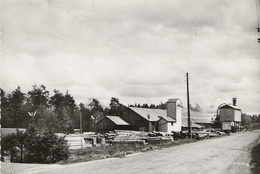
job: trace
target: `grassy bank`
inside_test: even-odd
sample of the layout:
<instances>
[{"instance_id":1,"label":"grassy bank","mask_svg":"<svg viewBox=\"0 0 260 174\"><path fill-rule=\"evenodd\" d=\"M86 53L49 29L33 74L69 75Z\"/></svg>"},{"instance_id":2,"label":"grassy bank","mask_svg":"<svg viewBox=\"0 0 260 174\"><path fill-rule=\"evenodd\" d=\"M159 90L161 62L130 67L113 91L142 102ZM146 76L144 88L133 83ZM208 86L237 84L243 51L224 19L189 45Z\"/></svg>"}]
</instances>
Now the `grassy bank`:
<instances>
[{"instance_id":1,"label":"grassy bank","mask_svg":"<svg viewBox=\"0 0 260 174\"><path fill-rule=\"evenodd\" d=\"M67 160L59 162L59 164L67 164L81 162L93 161L94 160L110 158L116 158L114 157L122 158L126 156L127 155L136 153L141 152L146 152L164 148L178 145L197 141L193 139L183 139L181 140L175 141L172 143L165 143L149 145L140 145L136 144L136 145L123 144L110 146L100 147L89 148L74 150L72 150L70 156Z\"/></svg>"},{"instance_id":2,"label":"grassy bank","mask_svg":"<svg viewBox=\"0 0 260 174\"><path fill-rule=\"evenodd\" d=\"M252 148L251 154L252 160L251 158L252 173L253 174L259 174L260 172L260 143L257 144L257 145Z\"/></svg>"}]
</instances>

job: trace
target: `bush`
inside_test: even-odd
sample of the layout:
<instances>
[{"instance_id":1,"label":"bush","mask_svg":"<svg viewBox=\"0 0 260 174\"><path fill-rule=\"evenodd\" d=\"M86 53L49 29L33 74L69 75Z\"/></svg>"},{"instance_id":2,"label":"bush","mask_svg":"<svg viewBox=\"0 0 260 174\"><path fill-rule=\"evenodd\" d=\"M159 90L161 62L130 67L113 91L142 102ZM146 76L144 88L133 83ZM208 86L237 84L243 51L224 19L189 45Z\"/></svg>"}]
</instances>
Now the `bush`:
<instances>
[{"instance_id":1,"label":"bush","mask_svg":"<svg viewBox=\"0 0 260 174\"><path fill-rule=\"evenodd\" d=\"M49 131L45 132L43 136L36 133L34 129L31 129L25 132L21 132L17 131L17 133L8 135L2 139L2 156L10 156L11 162L18 162L23 163L21 162L32 163L54 163L63 160L67 159L69 156L69 148L66 141L64 137L60 137L56 136L53 132Z\"/></svg>"},{"instance_id":2,"label":"bush","mask_svg":"<svg viewBox=\"0 0 260 174\"><path fill-rule=\"evenodd\" d=\"M251 154L252 157L251 162L252 167L253 165L252 169L252 173L255 174L259 174L260 172L260 143L259 143L252 149Z\"/></svg>"}]
</instances>

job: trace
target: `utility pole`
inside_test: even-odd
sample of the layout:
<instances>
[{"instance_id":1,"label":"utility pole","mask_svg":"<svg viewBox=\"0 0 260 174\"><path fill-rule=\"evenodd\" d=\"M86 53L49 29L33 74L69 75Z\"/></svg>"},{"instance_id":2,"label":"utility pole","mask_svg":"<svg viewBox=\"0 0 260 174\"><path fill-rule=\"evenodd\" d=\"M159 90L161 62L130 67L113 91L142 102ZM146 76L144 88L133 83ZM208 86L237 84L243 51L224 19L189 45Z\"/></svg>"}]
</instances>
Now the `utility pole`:
<instances>
[{"instance_id":1,"label":"utility pole","mask_svg":"<svg viewBox=\"0 0 260 174\"><path fill-rule=\"evenodd\" d=\"M82 133L82 113L80 113L80 130L81 138L80 137L81 144L81 149L83 149L82 138L83 140Z\"/></svg>"},{"instance_id":2,"label":"utility pole","mask_svg":"<svg viewBox=\"0 0 260 174\"><path fill-rule=\"evenodd\" d=\"M189 82L188 73L186 73L187 88L187 106L188 120L188 131L192 139L192 132L191 125L190 112L190 108L189 93Z\"/></svg>"}]
</instances>

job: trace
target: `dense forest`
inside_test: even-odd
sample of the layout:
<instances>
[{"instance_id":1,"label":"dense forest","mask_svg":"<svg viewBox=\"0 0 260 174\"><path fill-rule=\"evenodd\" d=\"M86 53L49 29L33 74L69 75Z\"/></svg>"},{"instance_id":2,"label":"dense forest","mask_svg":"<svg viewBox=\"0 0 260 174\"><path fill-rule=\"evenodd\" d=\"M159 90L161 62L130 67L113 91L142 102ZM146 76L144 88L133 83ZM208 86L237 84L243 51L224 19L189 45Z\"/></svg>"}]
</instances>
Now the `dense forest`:
<instances>
[{"instance_id":1,"label":"dense forest","mask_svg":"<svg viewBox=\"0 0 260 174\"><path fill-rule=\"evenodd\" d=\"M68 91L64 94L58 90L54 89L54 93L51 97L49 92L44 85L36 86L38 85L33 85L31 90L24 94L19 86L10 94L6 94L2 88L1 91L1 123L2 127L7 128L28 128L30 124L35 124L39 132L43 132L46 130L51 130L55 132L61 132L66 133L73 132L74 129L79 129L80 123L81 117L82 119L83 131L93 131L93 120L92 118L98 115L103 114L104 111L100 104L98 100L92 99L91 104L90 102L88 107L81 103L77 106L73 97Z\"/></svg>"},{"instance_id":2,"label":"dense forest","mask_svg":"<svg viewBox=\"0 0 260 174\"><path fill-rule=\"evenodd\" d=\"M52 97L44 85L36 86L38 85L33 85L31 90L24 94L19 86L10 94L6 94L2 88L1 91L1 126L4 128L28 128L31 124L36 125L37 131L40 133L49 130L54 132L71 133L76 129L80 129L80 119L82 122L82 127L83 131L94 131L94 121L97 122L105 115L120 115L120 113L124 112L127 107L120 103L118 98L112 97L108 107L103 108L98 100L94 98L88 103L86 104L81 103L77 105L74 98L68 91L65 94L54 88ZM260 123L260 114L251 116L252 115L242 114L242 125L248 125L251 123ZM136 104L138 103L128 106L136 107L149 108L166 109L166 103L161 103L157 105L153 104ZM201 113L202 108L196 103L194 107L190 109Z\"/></svg>"}]
</instances>

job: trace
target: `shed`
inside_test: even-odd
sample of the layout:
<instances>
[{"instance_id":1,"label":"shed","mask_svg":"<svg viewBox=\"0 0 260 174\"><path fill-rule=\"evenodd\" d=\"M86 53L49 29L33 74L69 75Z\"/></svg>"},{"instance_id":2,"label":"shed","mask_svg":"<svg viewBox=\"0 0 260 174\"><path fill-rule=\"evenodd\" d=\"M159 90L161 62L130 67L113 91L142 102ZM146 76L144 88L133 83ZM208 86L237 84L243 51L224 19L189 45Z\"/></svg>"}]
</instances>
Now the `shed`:
<instances>
[{"instance_id":1,"label":"shed","mask_svg":"<svg viewBox=\"0 0 260 174\"><path fill-rule=\"evenodd\" d=\"M218 113L222 129L224 131L239 132L240 130L241 124L241 120L242 112L240 108L236 106L236 98L233 98L233 104L224 104L220 105L218 109Z\"/></svg>"},{"instance_id":2,"label":"shed","mask_svg":"<svg viewBox=\"0 0 260 174\"><path fill-rule=\"evenodd\" d=\"M130 129L130 127L129 123L128 123L118 116L105 116L105 117L97 122L95 126L96 128L96 132L99 133L104 133L115 130L116 129L122 130L126 130Z\"/></svg>"}]
</instances>

